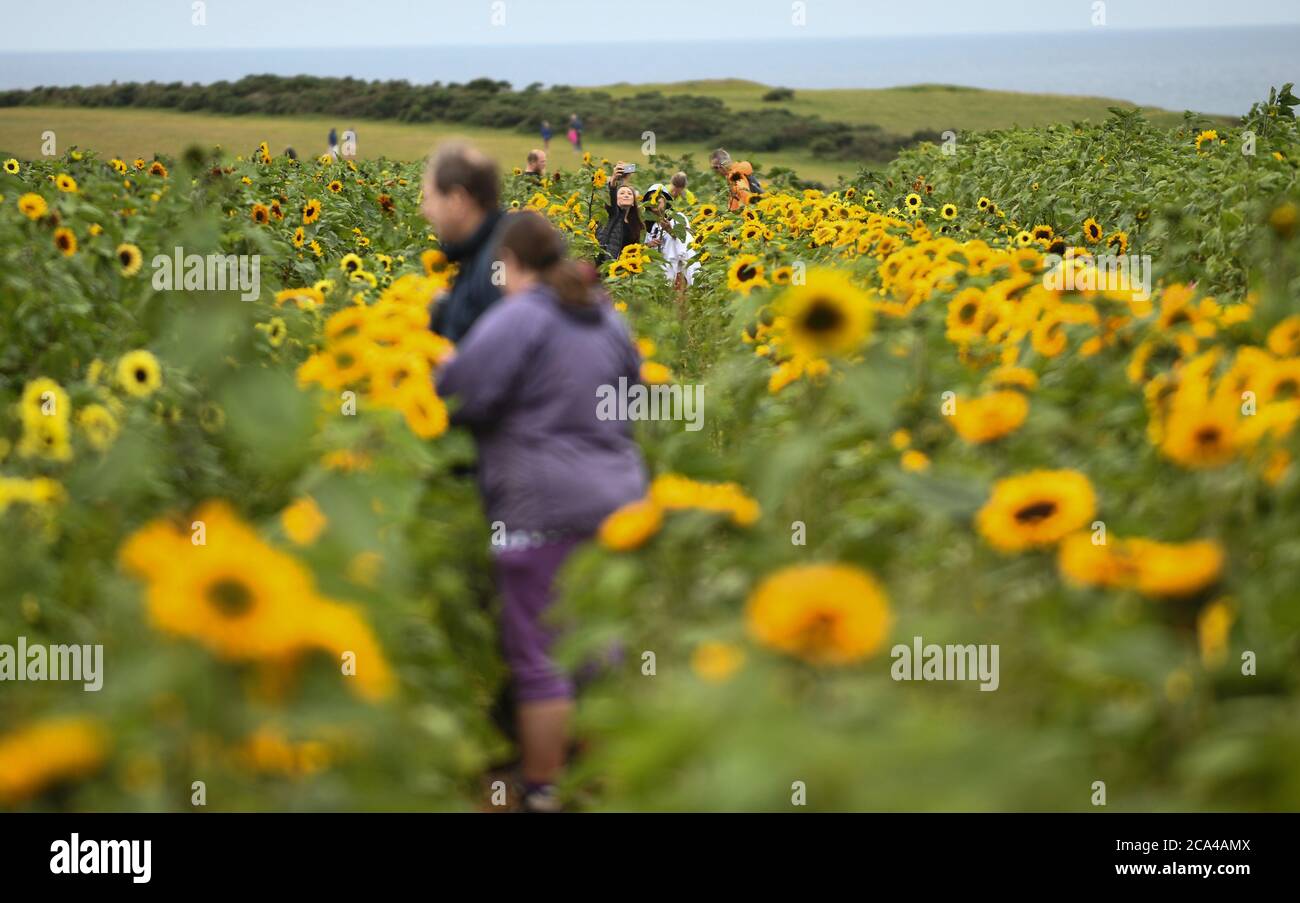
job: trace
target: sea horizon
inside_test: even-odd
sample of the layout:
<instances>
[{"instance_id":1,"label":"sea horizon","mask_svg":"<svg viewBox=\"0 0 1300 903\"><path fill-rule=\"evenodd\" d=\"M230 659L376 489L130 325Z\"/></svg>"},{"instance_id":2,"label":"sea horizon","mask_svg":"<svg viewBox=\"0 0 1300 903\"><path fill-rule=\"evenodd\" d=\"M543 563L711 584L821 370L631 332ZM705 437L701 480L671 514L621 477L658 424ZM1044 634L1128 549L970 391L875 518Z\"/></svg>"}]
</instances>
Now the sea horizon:
<instances>
[{"instance_id":1,"label":"sea horizon","mask_svg":"<svg viewBox=\"0 0 1300 903\"><path fill-rule=\"evenodd\" d=\"M579 87L660 82L743 80L797 89L886 88L924 84L1115 99L1145 106L1239 116L1272 87L1300 79L1300 58L1293 50L1300 38L1300 25L1123 29L910 35L731 42L685 38L667 45L668 51L690 47L690 53L656 51L640 78L627 78L629 48L644 48L641 41L544 43L412 45L83 51L7 51L0 54L0 90L137 82L208 84L265 74L450 83L488 77L520 88L533 83ZM1197 65L1212 57L1218 68Z\"/></svg>"}]
</instances>

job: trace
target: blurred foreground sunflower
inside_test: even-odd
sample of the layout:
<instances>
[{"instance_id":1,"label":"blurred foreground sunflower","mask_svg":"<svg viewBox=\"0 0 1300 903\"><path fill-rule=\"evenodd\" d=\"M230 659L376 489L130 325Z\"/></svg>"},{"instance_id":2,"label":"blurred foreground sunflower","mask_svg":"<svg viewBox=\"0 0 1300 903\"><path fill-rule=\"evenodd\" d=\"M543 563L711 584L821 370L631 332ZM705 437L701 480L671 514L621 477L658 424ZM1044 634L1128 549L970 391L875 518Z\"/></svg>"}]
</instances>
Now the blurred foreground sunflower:
<instances>
[{"instance_id":1,"label":"blurred foreground sunflower","mask_svg":"<svg viewBox=\"0 0 1300 903\"><path fill-rule=\"evenodd\" d=\"M747 627L751 635L764 645L817 665L847 665L872 655L883 646L893 620L885 592L871 574L854 566L839 564L814 564L787 567L766 577L749 597L746 610Z\"/></svg>"}]
</instances>

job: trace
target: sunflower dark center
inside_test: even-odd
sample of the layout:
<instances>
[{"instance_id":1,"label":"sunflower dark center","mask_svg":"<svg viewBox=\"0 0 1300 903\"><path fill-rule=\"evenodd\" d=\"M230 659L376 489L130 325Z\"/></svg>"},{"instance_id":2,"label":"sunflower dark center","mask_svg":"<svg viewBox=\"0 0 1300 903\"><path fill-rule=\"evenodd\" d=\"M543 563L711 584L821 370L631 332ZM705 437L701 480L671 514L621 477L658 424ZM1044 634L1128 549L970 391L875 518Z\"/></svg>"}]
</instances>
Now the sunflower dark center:
<instances>
[{"instance_id":1,"label":"sunflower dark center","mask_svg":"<svg viewBox=\"0 0 1300 903\"><path fill-rule=\"evenodd\" d=\"M844 321L844 314L838 307L826 300L817 299L810 307L804 319L804 327L807 331L815 333L826 333L836 331Z\"/></svg>"},{"instance_id":2,"label":"sunflower dark center","mask_svg":"<svg viewBox=\"0 0 1300 903\"><path fill-rule=\"evenodd\" d=\"M1015 513L1015 519L1022 524L1036 524L1052 516L1057 510L1057 504L1053 501L1040 501L1022 508Z\"/></svg>"},{"instance_id":3,"label":"sunflower dark center","mask_svg":"<svg viewBox=\"0 0 1300 903\"><path fill-rule=\"evenodd\" d=\"M1198 444L1208 446L1217 444L1220 440L1222 434L1218 426L1206 426L1196 431L1195 438Z\"/></svg>"},{"instance_id":4,"label":"sunflower dark center","mask_svg":"<svg viewBox=\"0 0 1300 903\"><path fill-rule=\"evenodd\" d=\"M822 611L813 615L805 622L800 638L804 648L814 650L826 647L830 644L834 636L838 619L829 612Z\"/></svg>"},{"instance_id":5,"label":"sunflower dark center","mask_svg":"<svg viewBox=\"0 0 1300 903\"><path fill-rule=\"evenodd\" d=\"M752 265L746 264L740 267L737 272L737 279L740 281L749 281L756 276L756 270Z\"/></svg>"},{"instance_id":6,"label":"sunflower dark center","mask_svg":"<svg viewBox=\"0 0 1300 903\"><path fill-rule=\"evenodd\" d=\"M254 597L246 584L238 580L230 578L222 578L208 587L206 594L207 600L225 616L233 618L246 614L253 607Z\"/></svg>"},{"instance_id":7,"label":"sunflower dark center","mask_svg":"<svg viewBox=\"0 0 1300 903\"><path fill-rule=\"evenodd\" d=\"M133 372L133 376L136 381L140 383L146 383L148 380L148 373L143 367L136 367Z\"/></svg>"}]
</instances>

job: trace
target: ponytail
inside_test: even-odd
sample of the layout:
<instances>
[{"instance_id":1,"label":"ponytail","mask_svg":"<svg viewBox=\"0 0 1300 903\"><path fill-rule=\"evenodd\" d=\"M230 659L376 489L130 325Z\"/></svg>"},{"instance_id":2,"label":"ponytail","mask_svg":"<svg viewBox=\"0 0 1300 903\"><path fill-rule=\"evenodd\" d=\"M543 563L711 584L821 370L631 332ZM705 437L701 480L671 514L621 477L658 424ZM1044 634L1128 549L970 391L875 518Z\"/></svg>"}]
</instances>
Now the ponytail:
<instances>
[{"instance_id":1,"label":"ponytail","mask_svg":"<svg viewBox=\"0 0 1300 903\"><path fill-rule=\"evenodd\" d=\"M541 281L555 292L563 304L573 307L590 307L595 301L596 296L593 290L592 268L567 259L562 259L541 272Z\"/></svg>"}]
</instances>

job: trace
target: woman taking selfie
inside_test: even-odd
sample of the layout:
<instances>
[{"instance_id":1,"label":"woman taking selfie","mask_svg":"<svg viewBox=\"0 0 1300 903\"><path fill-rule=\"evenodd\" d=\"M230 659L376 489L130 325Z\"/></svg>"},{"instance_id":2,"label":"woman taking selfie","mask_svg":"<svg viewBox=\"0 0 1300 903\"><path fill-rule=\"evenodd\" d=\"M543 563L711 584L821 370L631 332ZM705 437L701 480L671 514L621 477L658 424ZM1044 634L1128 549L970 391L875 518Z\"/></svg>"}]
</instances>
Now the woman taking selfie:
<instances>
[{"instance_id":1,"label":"woman taking selfie","mask_svg":"<svg viewBox=\"0 0 1300 903\"><path fill-rule=\"evenodd\" d=\"M557 812L560 805L553 786L563 766L574 697L574 682L549 658L554 632L545 622L545 613L553 601L553 579L567 557L616 508L645 495L645 469L628 422L597 418L598 387L639 380L640 358L624 323L604 294L593 289L589 274L567 258L564 238L540 215L530 211L507 215L496 252L505 273L505 297L476 322L437 377L438 392L452 400L452 421L473 431L479 454L479 484L486 516L497 532L503 524L505 542L493 545L498 586L502 598L501 637L514 688L524 784L524 809Z\"/></svg>"},{"instance_id":2,"label":"woman taking selfie","mask_svg":"<svg viewBox=\"0 0 1300 903\"><path fill-rule=\"evenodd\" d=\"M629 164L620 161L616 165L609 181L610 202L607 208L608 218L598 237L601 250L601 261L618 260L625 246L640 243L644 227L638 208L638 194L636 189L626 182Z\"/></svg>"}]
</instances>

